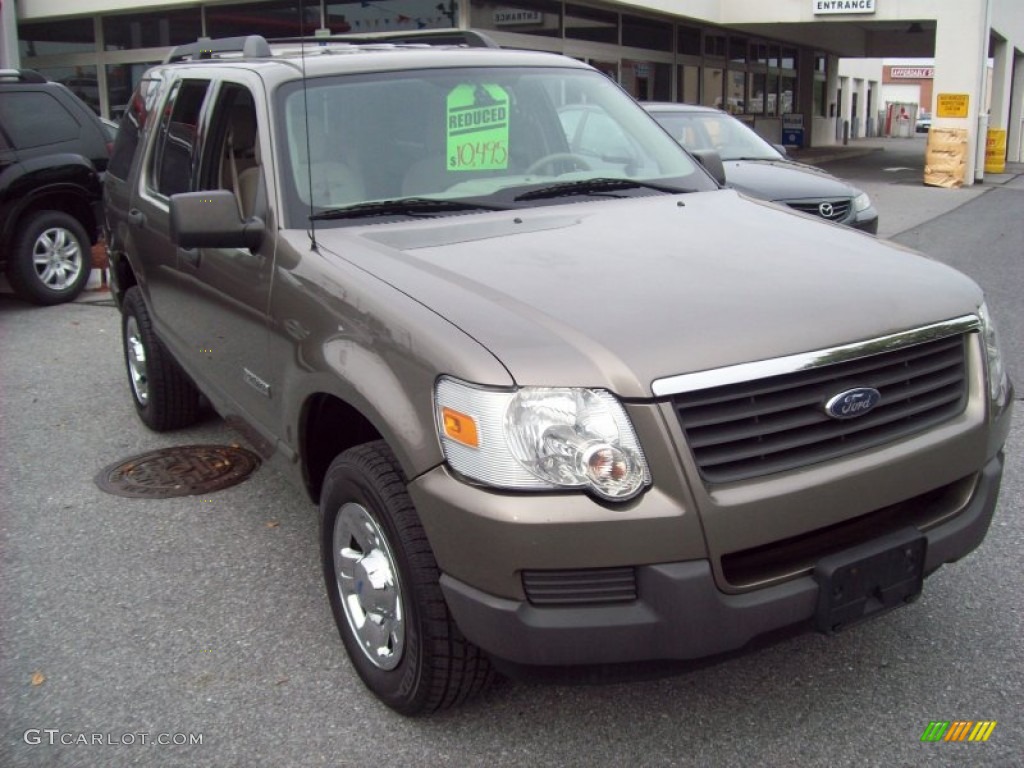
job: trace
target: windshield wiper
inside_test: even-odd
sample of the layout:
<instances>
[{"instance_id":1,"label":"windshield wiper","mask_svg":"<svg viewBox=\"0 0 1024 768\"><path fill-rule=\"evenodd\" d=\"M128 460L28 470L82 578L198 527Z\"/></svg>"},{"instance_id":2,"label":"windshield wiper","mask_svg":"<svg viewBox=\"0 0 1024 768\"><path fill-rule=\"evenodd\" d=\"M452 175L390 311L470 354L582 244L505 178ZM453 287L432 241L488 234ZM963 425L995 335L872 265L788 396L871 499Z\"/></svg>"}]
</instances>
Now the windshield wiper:
<instances>
[{"instance_id":1,"label":"windshield wiper","mask_svg":"<svg viewBox=\"0 0 1024 768\"><path fill-rule=\"evenodd\" d=\"M516 202L575 195L590 195L637 188L644 188L672 194L688 191L676 187L648 182L622 178L595 178L554 184L525 192L512 199Z\"/></svg>"},{"instance_id":2,"label":"windshield wiper","mask_svg":"<svg viewBox=\"0 0 1024 768\"><path fill-rule=\"evenodd\" d=\"M312 214L310 220L326 220L380 216L405 216L432 215L438 213L466 211L474 210L487 211L505 210L505 207L462 200L450 200L427 198L410 197L398 199L365 202L327 210Z\"/></svg>"}]
</instances>

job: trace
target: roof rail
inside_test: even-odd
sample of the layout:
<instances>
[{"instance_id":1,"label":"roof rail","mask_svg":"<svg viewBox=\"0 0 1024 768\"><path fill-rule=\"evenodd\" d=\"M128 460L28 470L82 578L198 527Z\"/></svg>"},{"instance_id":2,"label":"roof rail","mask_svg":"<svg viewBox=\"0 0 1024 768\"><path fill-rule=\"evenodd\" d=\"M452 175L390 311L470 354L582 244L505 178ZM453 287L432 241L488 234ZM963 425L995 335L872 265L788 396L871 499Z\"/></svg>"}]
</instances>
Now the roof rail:
<instances>
[{"instance_id":1,"label":"roof rail","mask_svg":"<svg viewBox=\"0 0 1024 768\"><path fill-rule=\"evenodd\" d=\"M0 69L0 79L4 79L8 80L13 79L21 82L38 84L48 82L44 76L35 70L29 69Z\"/></svg>"},{"instance_id":2,"label":"roof rail","mask_svg":"<svg viewBox=\"0 0 1024 768\"><path fill-rule=\"evenodd\" d=\"M164 63L170 63L187 60L213 59L216 54L241 53L244 58L269 58L272 54L269 46L265 38L259 35L249 35L236 37L215 39L201 38L196 42L175 47L166 58Z\"/></svg>"},{"instance_id":3,"label":"roof rail","mask_svg":"<svg viewBox=\"0 0 1024 768\"><path fill-rule=\"evenodd\" d=\"M442 29L392 31L355 34L347 33L301 37L275 38L270 40L270 44L285 43L313 43L317 44L336 43L366 44L387 43L399 45L404 44L418 44L436 46L459 46L496 48L500 47L493 39L484 33L473 29L464 29L446 28Z\"/></svg>"}]
</instances>

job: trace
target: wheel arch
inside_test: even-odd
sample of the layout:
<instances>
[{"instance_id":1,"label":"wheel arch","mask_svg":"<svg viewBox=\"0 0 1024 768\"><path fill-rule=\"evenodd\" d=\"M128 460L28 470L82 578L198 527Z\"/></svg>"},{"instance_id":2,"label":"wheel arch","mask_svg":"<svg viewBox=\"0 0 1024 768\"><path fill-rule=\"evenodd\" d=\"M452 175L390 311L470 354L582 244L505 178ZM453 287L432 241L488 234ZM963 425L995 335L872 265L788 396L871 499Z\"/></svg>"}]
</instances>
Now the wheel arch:
<instances>
[{"instance_id":1,"label":"wheel arch","mask_svg":"<svg viewBox=\"0 0 1024 768\"><path fill-rule=\"evenodd\" d=\"M308 396L304 402L299 417L299 437L303 476L308 493L314 502L319 503L325 475L332 461L347 449L379 439L387 440L374 423L355 406L333 393L317 392Z\"/></svg>"}]
</instances>

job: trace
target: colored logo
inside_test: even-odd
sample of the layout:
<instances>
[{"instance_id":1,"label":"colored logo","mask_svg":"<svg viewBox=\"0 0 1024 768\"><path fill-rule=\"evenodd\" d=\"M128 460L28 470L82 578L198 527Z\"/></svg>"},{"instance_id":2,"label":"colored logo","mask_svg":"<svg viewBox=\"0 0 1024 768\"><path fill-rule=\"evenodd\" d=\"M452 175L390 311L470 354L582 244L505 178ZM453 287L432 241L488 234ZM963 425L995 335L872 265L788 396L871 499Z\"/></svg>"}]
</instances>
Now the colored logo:
<instances>
[{"instance_id":1,"label":"colored logo","mask_svg":"<svg viewBox=\"0 0 1024 768\"><path fill-rule=\"evenodd\" d=\"M836 394L828 400L825 406L826 413L833 418L841 420L856 418L866 414L874 408L881 401L881 395L878 390L870 387L859 387Z\"/></svg>"},{"instance_id":2,"label":"colored logo","mask_svg":"<svg viewBox=\"0 0 1024 768\"><path fill-rule=\"evenodd\" d=\"M920 739L923 742L936 742L940 741L955 742L961 742L965 741L974 742L988 741L998 721L931 721L924 731Z\"/></svg>"}]
</instances>

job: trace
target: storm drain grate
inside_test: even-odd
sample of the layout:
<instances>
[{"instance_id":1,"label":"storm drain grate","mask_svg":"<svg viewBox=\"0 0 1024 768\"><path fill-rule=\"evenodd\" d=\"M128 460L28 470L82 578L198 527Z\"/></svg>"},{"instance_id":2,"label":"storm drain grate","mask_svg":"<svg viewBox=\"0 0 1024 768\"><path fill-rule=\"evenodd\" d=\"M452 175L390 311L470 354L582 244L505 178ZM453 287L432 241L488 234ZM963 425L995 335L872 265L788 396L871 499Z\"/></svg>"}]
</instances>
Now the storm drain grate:
<instances>
[{"instance_id":1,"label":"storm drain grate","mask_svg":"<svg viewBox=\"0 0 1024 768\"><path fill-rule=\"evenodd\" d=\"M95 482L101 490L118 496L134 498L168 498L201 494L223 489L241 482L259 467L261 461L257 455L240 447L211 445L188 445L161 449L140 454L118 462L103 469L95 476Z\"/></svg>"}]
</instances>

